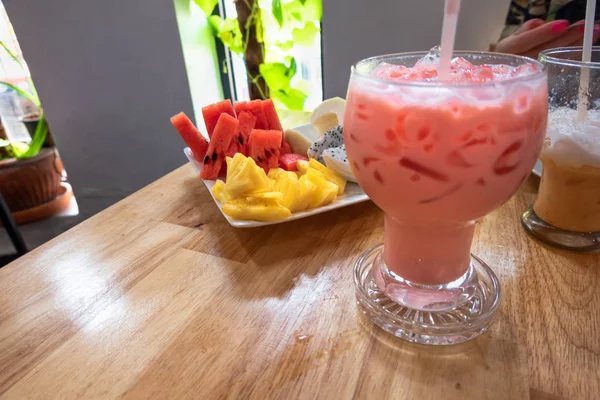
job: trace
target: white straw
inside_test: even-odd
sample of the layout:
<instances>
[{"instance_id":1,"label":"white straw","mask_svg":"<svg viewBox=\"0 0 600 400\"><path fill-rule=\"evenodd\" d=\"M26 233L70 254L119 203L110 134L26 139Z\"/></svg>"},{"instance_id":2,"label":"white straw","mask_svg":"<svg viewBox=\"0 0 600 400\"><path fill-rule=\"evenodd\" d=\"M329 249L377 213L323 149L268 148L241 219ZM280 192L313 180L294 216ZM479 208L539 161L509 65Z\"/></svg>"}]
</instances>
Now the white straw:
<instances>
[{"instance_id":1,"label":"white straw","mask_svg":"<svg viewBox=\"0 0 600 400\"><path fill-rule=\"evenodd\" d=\"M460 0L445 0L445 10L443 22L441 42L441 50L439 72L439 80L449 80L450 70L450 65L454 48L460 4Z\"/></svg>"},{"instance_id":2,"label":"white straw","mask_svg":"<svg viewBox=\"0 0 600 400\"><path fill-rule=\"evenodd\" d=\"M596 0L587 0L583 47L582 54L582 62L591 62L595 16ZM581 122L587 119L588 100L588 94L590 71L588 67L582 67L580 75L580 81L578 97L578 108L577 119Z\"/></svg>"}]
</instances>

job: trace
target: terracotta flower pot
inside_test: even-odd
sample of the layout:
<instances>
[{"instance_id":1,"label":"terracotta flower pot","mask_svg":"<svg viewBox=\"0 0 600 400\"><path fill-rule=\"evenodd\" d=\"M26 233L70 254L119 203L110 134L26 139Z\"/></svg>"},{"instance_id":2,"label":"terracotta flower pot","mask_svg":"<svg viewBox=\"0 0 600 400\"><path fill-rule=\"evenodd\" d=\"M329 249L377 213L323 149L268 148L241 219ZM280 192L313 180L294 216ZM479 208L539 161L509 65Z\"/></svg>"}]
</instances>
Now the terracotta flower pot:
<instances>
[{"instance_id":1,"label":"terracotta flower pot","mask_svg":"<svg viewBox=\"0 0 600 400\"><path fill-rule=\"evenodd\" d=\"M0 161L0 190L9 208L13 213L38 206L55 199L58 195L60 190L62 169L60 163L60 159L55 148L43 148L36 156L22 160L12 159Z\"/></svg>"}]
</instances>

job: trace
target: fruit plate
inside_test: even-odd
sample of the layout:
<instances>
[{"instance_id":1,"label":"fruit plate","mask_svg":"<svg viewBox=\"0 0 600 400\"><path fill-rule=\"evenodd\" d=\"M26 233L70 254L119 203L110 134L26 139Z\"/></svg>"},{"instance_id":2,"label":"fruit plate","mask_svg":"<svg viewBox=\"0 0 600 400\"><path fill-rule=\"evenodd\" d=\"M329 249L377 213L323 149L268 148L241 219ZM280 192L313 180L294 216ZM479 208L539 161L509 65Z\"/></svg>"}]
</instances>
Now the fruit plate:
<instances>
[{"instance_id":1,"label":"fruit plate","mask_svg":"<svg viewBox=\"0 0 600 400\"><path fill-rule=\"evenodd\" d=\"M315 215L365 201L369 198L358 184L351 182L347 182L344 194L339 196L332 204L305 211L294 213L289 217L280 221L264 222L249 220L235 220L223 213L221 203L215 199L212 193L212 189L216 181L212 180L203 180L203 181L217 206L230 225L236 228L249 228L258 227L276 224L295 220ZM316 140L318 134L310 124L294 128L312 141ZM186 146L184 153L198 174L199 174L203 165L195 159L190 149Z\"/></svg>"}]
</instances>

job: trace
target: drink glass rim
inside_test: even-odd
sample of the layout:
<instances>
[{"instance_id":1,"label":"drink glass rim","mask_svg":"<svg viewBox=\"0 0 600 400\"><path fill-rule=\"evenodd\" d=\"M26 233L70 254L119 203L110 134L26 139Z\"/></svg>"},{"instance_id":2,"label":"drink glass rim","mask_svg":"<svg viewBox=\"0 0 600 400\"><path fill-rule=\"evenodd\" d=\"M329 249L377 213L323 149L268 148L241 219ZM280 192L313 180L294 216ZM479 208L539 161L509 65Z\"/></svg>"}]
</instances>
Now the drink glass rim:
<instances>
[{"instance_id":1,"label":"drink glass rim","mask_svg":"<svg viewBox=\"0 0 600 400\"><path fill-rule=\"evenodd\" d=\"M505 57L533 64L537 68L536 72L529 75L517 77L499 81L492 81L483 83L479 83L436 81L393 81L373 76L369 73L362 72L357 68L362 64L369 62L382 61L393 58L427 55L429 51L416 51L412 52L394 53L371 57L363 59L352 65L351 70L351 74L378 83L393 86L404 87L409 86L427 88L441 87L446 88L450 87L455 88L474 88L507 86L519 82L519 83L536 80L547 74L546 66L539 61L528 57L503 53L476 51L454 51L452 56L472 56Z\"/></svg>"},{"instance_id":2,"label":"drink glass rim","mask_svg":"<svg viewBox=\"0 0 600 400\"><path fill-rule=\"evenodd\" d=\"M583 67L595 69L600 69L600 62L591 62L593 61L586 62L575 60L559 58L552 55L559 54L572 53L577 51L582 52L584 47L580 46L572 46L570 47L561 47L549 49L542 51L539 55L539 61L543 63L547 62L558 65L577 67ZM592 53L600 52L600 46L592 46Z\"/></svg>"}]
</instances>

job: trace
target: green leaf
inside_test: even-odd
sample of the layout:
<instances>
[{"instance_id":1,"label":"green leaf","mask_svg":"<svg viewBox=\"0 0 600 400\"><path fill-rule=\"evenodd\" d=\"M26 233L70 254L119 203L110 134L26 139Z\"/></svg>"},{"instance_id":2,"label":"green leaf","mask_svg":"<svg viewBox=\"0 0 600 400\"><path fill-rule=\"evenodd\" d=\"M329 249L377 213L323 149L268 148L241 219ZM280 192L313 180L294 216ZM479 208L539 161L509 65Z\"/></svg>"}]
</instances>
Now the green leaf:
<instances>
[{"instance_id":1,"label":"green leaf","mask_svg":"<svg viewBox=\"0 0 600 400\"><path fill-rule=\"evenodd\" d=\"M194 0L194 1L203 11L207 16L210 16L215 8L218 2L218 0Z\"/></svg>"},{"instance_id":2,"label":"green leaf","mask_svg":"<svg viewBox=\"0 0 600 400\"><path fill-rule=\"evenodd\" d=\"M46 140L47 132L47 125L44 117L43 110L40 110L40 117L34 135L27 151L16 158L26 158L31 157L37 154Z\"/></svg>"},{"instance_id":3,"label":"green leaf","mask_svg":"<svg viewBox=\"0 0 600 400\"><path fill-rule=\"evenodd\" d=\"M40 107L40 103L38 98L14 85L5 81L0 81L0 84L5 86L13 90L22 96L33 102L38 108Z\"/></svg>"},{"instance_id":4,"label":"green leaf","mask_svg":"<svg viewBox=\"0 0 600 400\"><path fill-rule=\"evenodd\" d=\"M288 3L284 3L282 7L284 15L288 15L297 20L298 21L303 22L303 6L299 0L295 0L293 1Z\"/></svg>"},{"instance_id":5,"label":"green leaf","mask_svg":"<svg viewBox=\"0 0 600 400\"><path fill-rule=\"evenodd\" d=\"M210 26L216 36L218 36L222 22L222 18L218 15L211 15L208 19L209 26Z\"/></svg>"},{"instance_id":6,"label":"green leaf","mask_svg":"<svg viewBox=\"0 0 600 400\"><path fill-rule=\"evenodd\" d=\"M25 70L22 64L19 59L8 47L3 41L0 41L0 46L4 48L7 53L19 66L23 71Z\"/></svg>"},{"instance_id":7,"label":"green leaf","mask_svg":"<svg viewBox=\"0 0 600 400\"><path fill-rule=\"evenodd\" d=\"M291 40L287 40L289 41L281 42L277 41L276 46L279 47L282 51L286 52L292 49L294 45L294 42Z\"/></svg>"},{"instance_id":8,"label":"green leaf","mask_svg":"<svg viewBox=\"0 0 600 400\"><path fill-rule=\"evenodd\" d=\"M296 28L292 30L292 36L295 43L301 46L308 47L312 47L315 41L316 35L319 31L319 28L312 22L307 22L303 28Z\"/></svg>"},{"instance_id":9,"label":"green leaf","mask_svg":"<svg viewBox=\"0 0 600 400\"><path fill-rule=\"evenodd\" d=\"M290 56L288 56L284 59L290 63L290 65L288 68L287 75L291 77L290 78L294 76L296 74L297 70L297 64L295 58Z\"/></svg>"},{"instance_id":10,"label":"green leaf","mask_svg":"<svg viewBox=\"0 0 600 400\"><path fill-rule=\"evenodd\" d=\"M294 0L290 2L283 5L283 9L284 15L288 14L293 18L301 22L316 21L320 21L322 17L322 0Z\"/></svg>"},{"instance_id":11,"label":"green leaf","mask_svg":"<svg viewBox=\"0 0 600 400\"><path fill-rule=\"evenodd\" d=\"M291 76L288 76L288 69L285 64L281 63L264 63L259 66L259 71L271 91L275 92L279 90L286 90L290 88Z\"/></svg>"},{"instance_id":12,"label":"green leaf","mask_svg":"<svg viewBox=\"0 0 600 400\"><path fill-rule=\"evenodd\" d=\"M272 13L275 19L278 22L280 29L283 25L283 12L281 2L281 0L273 0L272 5Z\"/></svg>"},{"instance_id":13,"label":"green leaf","mask_svg":"<svg viewBox=\"0 0 600 400\"><path fill-rule=\"evenodd\" d=\"M279 101L285 105L288 109L293 110L302 110L304 107L304 103L308 95L300 90L291 88L287 90L280 90L275 92L271 92L271 97Z\"/></svg>"},{"instance_id":14,"label":"green leaf","mask_svg":"<svg viewBox=\"0 0 600 400\"><path fill-rule=\"evenodd\" d=\"M304 10L303 14L304 14L307 20L313 20L320 21L322 18L322 0L303 0L305 1L300 0L303 6L304 6Z\"/></svg>"},{"instance_id":15,"label":"green leaf","mask_svg":"<svg viewBox=\"0 0 600 400\"><path fill-rule=\"evenodd\" d=\"M222 19L220 16L215 15L209 17L208 21L210 26L214 33L223 43L226 46L233 52L237 54L243 54L243 41L242 36L237 19L233 18Z\"/></svg>"},{"instance_id":16,"label":"green leaf","mask_svg":"<svg viewBox=\"0 0 600 400\"><path fill-rule=\"evenodd\" d=\"M16 158L21 159L19 158L24 158L25 154L29 151L30 147L27 143L21 142L11 142L11 145L12 151L15 157Z\"/></svg>"}]
</instances>

